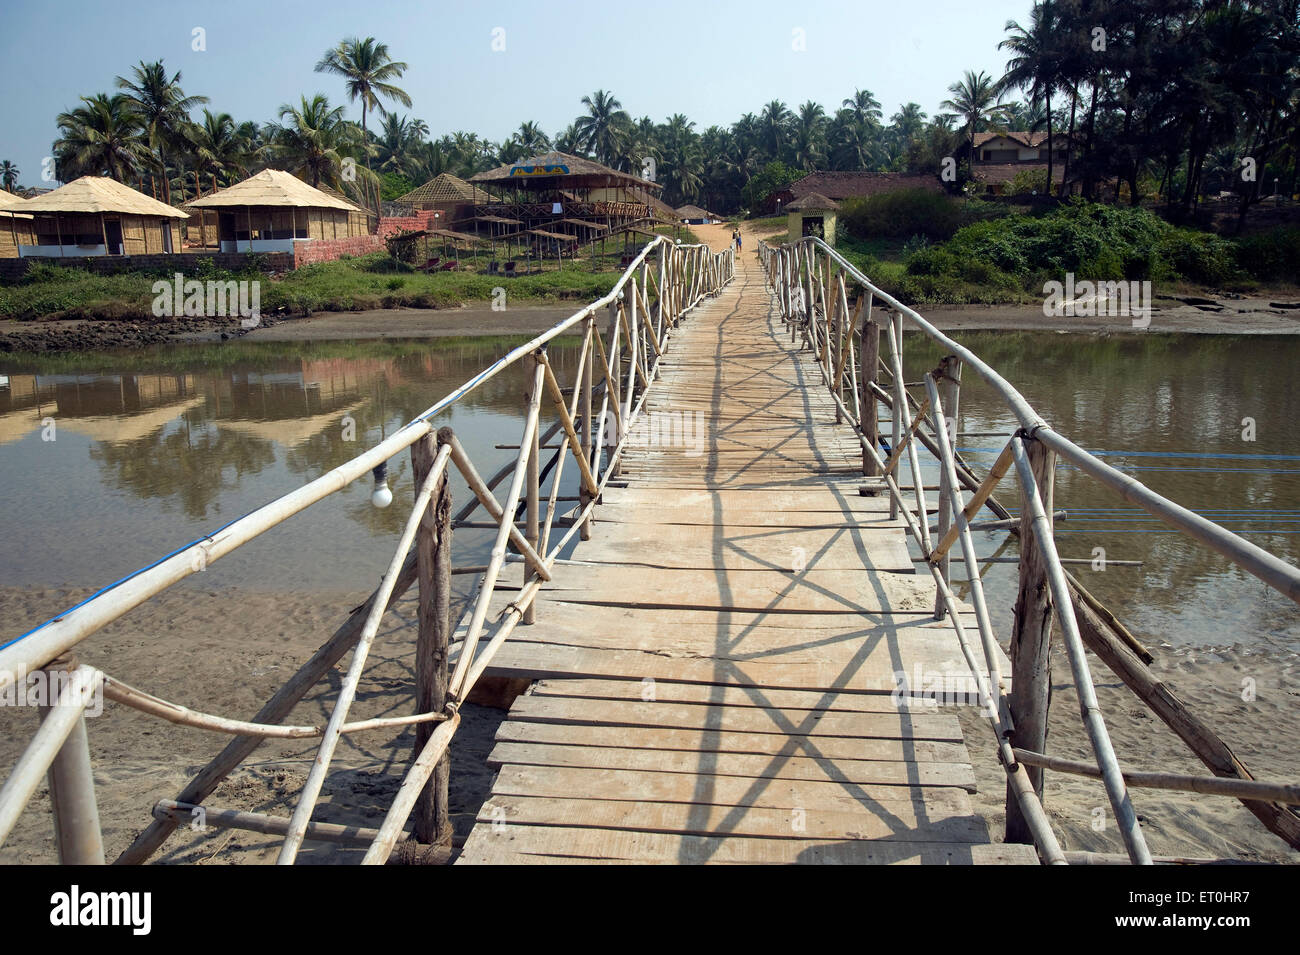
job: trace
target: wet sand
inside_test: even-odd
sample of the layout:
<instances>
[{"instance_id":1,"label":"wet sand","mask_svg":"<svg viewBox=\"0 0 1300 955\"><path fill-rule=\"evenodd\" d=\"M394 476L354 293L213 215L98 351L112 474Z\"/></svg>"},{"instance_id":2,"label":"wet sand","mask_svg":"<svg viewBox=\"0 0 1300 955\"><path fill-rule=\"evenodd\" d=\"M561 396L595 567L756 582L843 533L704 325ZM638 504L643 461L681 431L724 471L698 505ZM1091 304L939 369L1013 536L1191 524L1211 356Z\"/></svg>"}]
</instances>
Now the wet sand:
<instances>
[{"instance_id":1,"label":"wet sand","mask_svg":"<svg viewBox=\"0 0 1300 955\"><path fill-rule=\"evenodd\" d=\"M71 320L23 322L0 320L0 351L47 353L87 350L135 348L169 343L216 342L241 338L264 342L294 342L395 339L427 339L458 336L528 335L542 333L578 310L576 305L566 304L511 308L498 312L485 305L471 305L456 309L392 309L318 314L296 318L264 318L260 326L244 330L237 320L163 320L144 322ZM1170 298L1156 298L1147 329L1135 329L1131 319L1119 317L1050 317L1038 305L960 306L922 306L917 311L942 330L1051 331L1082 334L1155 333L1300 335L1300 290L1260 297L1205 299L1206 304L1190 304Z\"/></svg>"},{"instance_id":2,"label":"wet sand","mask_svg":"<svg viewBox=\"0 0 1300 955\"><path fill-rule=\"evenodd\" d=\"M81 644L80 659L126 682L197 710L247 719L340 624L364 593L308 594L208 590L192 577ZM1300 654L1235 646L1209 652L1155 646L1155 668L1191 709L1215 728L1259 779L1294 782L1300 775L1300 753L1277 728L1292 725L1300 694ZM159 799L174 798L192 775L226 744L228 737L173 725L108 702L102 715L87 721L108 859L113 859L148 824L150 807ZM1297 863L1300 856L1267 831L1236 799L1141 789L1132 796L1153 854L1168 856ZM347 736L322 797L317 820L376 827L395 793L413 746L413 733L377 732ZM1125 768L1207 774L1205 768L1132 694L1093 660L1100 702L1117 751ZM311 764L315 741L268 741L207 800L208 805L289 816ZM360 719L410 712L415 608L410 594L385 621L352 714ZM1064 848L1113 853L1123 852L1100 781L1049 772L1045 805ZM451 803L457 834L466 834L492 780L485 760L504 710L468 705L452 746ZM160 862L202 864L269 863L276 857L278 838L237 831L180 829L155 858ZM962 707L960 715L979 786L971 801L993 834L1002 832L1006 786L987 725L972 708ZM0 863L47 863L56 860L47 789L43 785L0 854ZM1086 760L1088 752L1065 659L1057 650L1048 751L1059 756ZM2 588L0 610L9 631L19 632L85 596L85 591ZM11 767L38 721L31 709L0 708L0 765ZM294 710L288 722L317 725L326 721L346 666L347 657ZM303 862L355 861L357 851L309 841ZM1242 679L1249 675L1257 681L1257 699L1241 700Z\"/></svg>"}]
</instances>

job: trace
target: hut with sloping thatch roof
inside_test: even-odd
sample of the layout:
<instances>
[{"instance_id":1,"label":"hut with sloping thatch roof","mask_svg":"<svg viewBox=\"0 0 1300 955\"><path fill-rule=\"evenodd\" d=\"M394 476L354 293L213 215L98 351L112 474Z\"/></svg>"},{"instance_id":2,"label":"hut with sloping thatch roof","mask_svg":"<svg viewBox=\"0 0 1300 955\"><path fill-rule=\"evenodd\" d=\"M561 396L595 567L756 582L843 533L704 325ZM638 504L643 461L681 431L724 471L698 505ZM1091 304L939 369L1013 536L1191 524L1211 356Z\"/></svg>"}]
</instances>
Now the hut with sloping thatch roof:
<instances>
[{"instance_id":1,"label":"hut with sloping thatch roof","mask_svg":"<svg viewBox=\"0 0 1300 955\"><path fill-rule=\"evenodd\" d=\"M498 214L521 221L523 229L542 229L548 231L551 224L566 218L601 223L612 229L655 216L649 197L662 188L659 184L611 168L595 161L556 151L552 151L476 174L468 182L483 187L493 194L495 202L476 206L477 215Z\"/></svg>"},{"instance_id":2,"label":"hut with sloping thatch roof","mask_svg":"<svg viewBox=\"0 0 1300 955\"><path fill-rule=\"evenodd\" d=\"M25 211L26 201L20 197L0 189L0 258L15 258L19 256L19 246L24 245L34 245L33 216Z\"/></svg>"},{"instance_id":3,"label":"hut with sloping thatch roof","mask_svg":"<svg viewBox=\"0 0 1300 955\"><path fill-rule=\"evenodd\" d=\"M709 224L715 221L715 216L697 205L688 204L674 210L678 220L687 224Z\"/></svg>"},{"instance_id":4,"label":"hut with sloping thatch roof","mask_svg":"<svg viewBox=\"0 0 1300 955\"><path fill-rule=\"evenodd\" d=\"M347 238L366 234L367 214L352 203L313 187L287 172L268 168L227 188L187 203L187 208L194 210L215 210L218 218L218 243L221 252L293 252L295 241Z\"/></svg>"},{"instance_id":5,"label":"hut with sloping thatch roof","mask_svg":"<svg viewBox=\"0 0 1300 955\"><path fill-rule=\"evenodd\" d=\"M147 196L110 178L86 176L25 202L21 212L33 215L33 244L19 246L19 254L23 257L103 256L167 253L174 251L172 222L188 218L185 213Z\"/></svg>"},{"instance_id":6,"label":"hut with sloping thatch roof","mask_svg":"<svg viewBox=\"0 0 1300 955\"><path fill-rule=\"evenodd\" d=\"M415 210L435 210L443 212L444 221L453 221L456 207L491 201L492 197L482 189L449 173L442 173L432 179L395 200L396 204L408 205Z\"/></svg>"},{"instance_id":7,"label":"hut with sloping thatch roof","mask_svg":"<svg viewBox=\"0 0 1300 955\"><path fill-rule=\"evenodd\" d=\"M827 243L834 245L836 230L836 218L839 207L834 201L818 193L813 192L793 202L787 208L788 235L793 239L809 235L814 235L824 238Z\"/></svg>"}]
</instances>

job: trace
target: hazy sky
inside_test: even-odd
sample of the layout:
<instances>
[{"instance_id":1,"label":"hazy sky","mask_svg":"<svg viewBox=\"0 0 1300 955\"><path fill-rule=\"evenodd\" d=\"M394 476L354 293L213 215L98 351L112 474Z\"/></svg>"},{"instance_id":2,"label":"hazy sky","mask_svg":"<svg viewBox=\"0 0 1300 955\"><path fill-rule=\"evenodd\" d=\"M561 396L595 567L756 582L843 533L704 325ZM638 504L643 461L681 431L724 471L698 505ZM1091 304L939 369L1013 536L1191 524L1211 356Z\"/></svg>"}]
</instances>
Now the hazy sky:
<instances>
[{"instance_id":1,"label":"hazy sky","mask_svg":"<svg viewBox=\"0 0 1300 955\"><path fill-rule=\"evenodd\" d=\"M345 100L341 79L312 72L321 54L345 35L376 36L410 67L400 84L415 100L409 114L424 119L435 136L461 128L500 141L527 119L554 135L582 111L580 98L599 88L613 91L633 117L686 113L700 131L713 124L725 125L777 98L792 108L811 98L831 111L856 88L870 89L882 103L886 120L904 102L915 101L932 114L967 67L1000 75L1007 56L996 48L1008 19L1026 20L1032 0L863 0L840 3L704 0L654 2L477 2L237 0L217 3L4 0L0 71L6 93L0 107L0 157L18 163L24 185L39 185L42 159L50 153L57 113L78 105L78 97L112 89L114 78L141 60L163 59L169 71L180 70L185 91L211 97L209 108L264 123L274 118L279 105L319 91L337 103ZM193 51L193 29L206 30L206 51ZM493 50L495 29L503 30L504 51Z\"/></svg>"}]
</instances>

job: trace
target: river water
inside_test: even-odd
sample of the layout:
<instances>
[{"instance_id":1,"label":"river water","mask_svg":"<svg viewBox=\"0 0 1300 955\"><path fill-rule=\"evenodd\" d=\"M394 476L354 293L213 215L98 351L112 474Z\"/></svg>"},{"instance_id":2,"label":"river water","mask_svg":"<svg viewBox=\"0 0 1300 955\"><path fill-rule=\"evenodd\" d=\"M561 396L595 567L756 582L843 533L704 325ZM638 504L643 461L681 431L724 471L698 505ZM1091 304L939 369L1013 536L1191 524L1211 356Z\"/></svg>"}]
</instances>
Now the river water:
<instances>
[{"instance_id":1,"label":"river water","mask_svg":"<svg viewBox=\"0 0 1300 955\"><path fill-rule=\"evenodd\" d=\"M103 586L312 479L378 441L503 354L517 339L478 338L413 341L193 345L142 352L0 362L0 479L8 490L0 518L0 586ZM1139 480L1295 564L1300 541L1300 397L1288 373L1300 364L1300 339L1207 336L1068 336L1050 333L964 332L961 339L1003 374L1055 428ZM1145 641L1203 648L1241 644L1300 649L1296 606L1197 543L1172 531L1064 464L1057 472L1056 507L1069 513L1056 532L1063 557L1142 561L1141 567L1080 565L1070 568ZM203 586L276 590L370 590L386 566L414 492L406 453L389 465L396 504L384 511L371 506L369 477L318 504L206 570ZM513 456L522 423L523 369L512 367L471 394L438 422L454 426L482 474L489 475ZM959 427L963 432L1012 432L1014 420L989 388L968 371L963 386ZM1015 565L989 563L983 576L1000 633L1008 633ZM1005 442L997 437L962 436L958 445L981 473ZM907 338L907 379L916 380L942 356L920 337ZM457 532L457 563L482 562L490 532L468 527ZM1015 557L1015 542L1003 531L976 534L982 556ZM549 349L558 374L566 383L576 364L575 343L562 341ZM1000 498L1014 511L1018 506L1013 478L1005 480ZM457 506L469 498L462 482L452 486Z\"/></svg>"}]
</instances>

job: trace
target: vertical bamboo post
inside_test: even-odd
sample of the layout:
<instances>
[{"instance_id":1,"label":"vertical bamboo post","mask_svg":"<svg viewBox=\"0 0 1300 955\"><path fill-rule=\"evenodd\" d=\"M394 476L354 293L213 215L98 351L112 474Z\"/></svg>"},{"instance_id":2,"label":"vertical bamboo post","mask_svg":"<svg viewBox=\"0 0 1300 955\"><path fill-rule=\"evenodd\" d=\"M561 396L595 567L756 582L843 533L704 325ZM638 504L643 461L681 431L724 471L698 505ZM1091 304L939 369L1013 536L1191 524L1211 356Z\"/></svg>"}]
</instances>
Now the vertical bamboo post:
<instances>
[{"instance_id":1,"label":"vertical bamboo post","mask_svg":"<svg viewBox=\"0 0 1300 955\"><path fill-rule=\"evenodd\" d=\"M423 515L415 537L418 590L418 629L416 651L416 713L441 712L446 705L449 685L448 659L451 630L450 612L451 596L451 495L447 478L444 472ZM449 811L449 757L445 753L418 799L413 814L414 836L419 843L434 845L450 845L452 833ZM434 463L438 447L451 442L452 428L442 428L437 435L427 434L410 448L416 494L423 485ZM417 723L412 760L419 758L438 723Z\"/></svg>"},{"instance_id":2,"label":"vertical bamboo post","mask_svg":"<svg viewBox=\"0 0 1300 955\"><path fill-rule=\"evenodd\" d=\"M526 509L526 539L535 552L540 542L540 454L539 428L533 428L532 433L526 479L527 504ZM535 355L530 357L525 367L529 370L530 389L526 406L530 407L540 399L536 391L541 387L541 378L535 373L542 363ZM536 622L536 600L530 602L520 621L527 626ZM525 587L537 576L531 565L525 565L524 582ZM502 520L514 520L514 514L505 514ZM545 348L540 348L537 354L545 356Z\"/></svg>"},{"instance_id":3,"label":"vertical bamboo post","mask_svg":"<svg viewBox=\"0 0 1300 955\"><path fill-rule=\"evenodd\" d=\"M60 865L105 865L104 847L97 808L84 711L52 761L47 775L54 818L57 849ZM52 705L64 688L71 685L71 677L78 667L75 659L70 654L54 661L44 669L50 686L61 688L48 694ZM48 718L54 705L41 706L42 719ZM72 705L74 701L69 700L63 705Z\"/></svg>"},{"instance_id":4,"label":"vertical bamboo post","mask_svg":"<svg viewBox=\"0 0 1300 955\"><path fill-rule=\"evenodd\" d=\"M592 456L593 442L593 369L596 359L596 331L594 314L590 314L586 320L587 329L585 338L587 353L583 368L581 413L583 425L582 434L582 454L590 466L595 467ZM581 524L580 535L581 540L590 540L592 519L589 515ZM584 510L591 498L585 486L580 484L580 508ZM661 293L659 304L661 315L663 303Z\"/></svg>"},{"instance_id":5,"label":"vertical bamboo post","mask_svg":"<svg viewBox=\"0 0 1300 955\"><path fill-rule=\"evenodd\" d=\"M955 356L947 356L941 360L938 370L938 388L945 419L936 422L937 426L947 428L950 446L955 448L957 435L961 369L960 359ZM948 468L941 468L938 513L938 540L942 539L952 523L951 499L955 491L948 479ZM950 581L950 554L946 552L937 566L946 585ZM940 591L936 591L934 619L941 620L946 612L946 604Z\"/></svg>"},{"instance_id":6,"label":"vertical bamboo post","mask_svg":"<svg viewBox=\"0 0 1300 955\"><path fill-rule=\"evenodd\" d=\"M868 292L867 316L861 331L861 364L860 368L863 398L860 415L860 425L871 450L879 451L879 425L877 400L872 385L877 382L879 374L880 325L872 318L873 293ZM873 454L863 448L863 475L869 477L877 475L880 469Z\"/></svg>"},{"instance_id":7,"label":"vertical bamboo post","mask_svg":"<svg viewBox=\"0 0 1300 955\"><path fill-rule=\"evenodd\" d=\"M892 404L891 431L891 450L899 447L902 429L902 404L905 399L904 395L901 401L897 388ZM892 337L899 352L900 356L898 367L902 367L902 360L901 356L902 340L901 328L902 318L900 313L891 312L887 312L889 324L888 334ZM899 511L897 498L890 494L890 520L897 520ZM902 382L897 383L901 388Z\"/></svg>"},{"instance_id":8,"label":"vertical bamboo post","mask_svg":"<svg viewBox=\"0 0 1300 955\"><path fill-rule=\"evenodd\" d=\"M1012 687L1009 702L1014 744L1020 748L1046 753L1048 718L1051 694L1050 649L1054 608L1046 564L1042 557L1031 514L1029 497L1021 486L1021 502L1019 583L1009 655L1012 662ZM1031 469L1041 497L1049 529L1053 520L1055 454L1037 440L1031 439L1024 442ZM1013 792L1008 787L1005 841L1028 844L1033 840ZM1038 767L1026 767L1030 781L1041 800L1043 789L1043 770Z\"/></svg>"}]
</instances>

